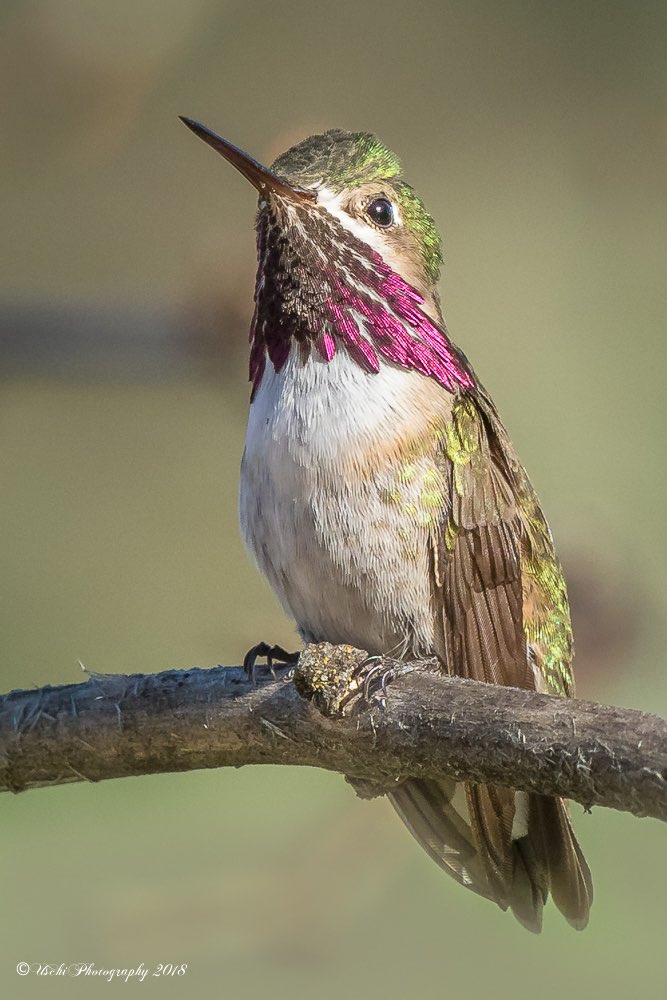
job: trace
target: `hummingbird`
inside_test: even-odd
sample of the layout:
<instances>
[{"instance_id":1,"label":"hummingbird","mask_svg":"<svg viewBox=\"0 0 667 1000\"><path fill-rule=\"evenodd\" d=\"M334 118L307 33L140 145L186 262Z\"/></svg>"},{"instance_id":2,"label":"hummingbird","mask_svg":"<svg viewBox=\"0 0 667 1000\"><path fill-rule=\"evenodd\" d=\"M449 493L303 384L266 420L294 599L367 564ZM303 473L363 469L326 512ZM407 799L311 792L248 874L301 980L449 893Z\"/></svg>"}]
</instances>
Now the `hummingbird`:
<instances>
[{"instance_id":1,"label":"hummingbird","mask_svg":"<svg viewBox=\"0 0 667 1000\"><path fill-rule=\"evenodd\" d=\"M444 672L481 681L567 696L573 695L572 637L566 584L540 503L490 397L462 351L450 340L437 291L442 261L440 233L416 192L403 178L399 158L372 134L333 129L298 142L266 167L200 123L183 117L184 124L229 162L258 190L257 270L250 338L251 397L240 483L240 523L246 544L306 643L348 643L375 655L392 653L404 658L437 657ZM539 933L548 894L573 928L585 928L592 900L592 879L562 799L497 786L463 783L446 778L401 780L387 794L405 825L434 861L460 884L511 911L526 928Z\"/></svg>"}]
</instances>

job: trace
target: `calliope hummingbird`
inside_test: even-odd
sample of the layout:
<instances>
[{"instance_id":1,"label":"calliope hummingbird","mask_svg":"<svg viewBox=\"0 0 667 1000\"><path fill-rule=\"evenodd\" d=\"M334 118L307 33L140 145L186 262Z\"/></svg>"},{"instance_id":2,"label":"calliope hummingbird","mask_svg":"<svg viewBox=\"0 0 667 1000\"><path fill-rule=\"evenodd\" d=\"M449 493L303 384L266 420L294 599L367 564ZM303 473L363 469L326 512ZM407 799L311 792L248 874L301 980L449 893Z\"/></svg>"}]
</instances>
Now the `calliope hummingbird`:
<instances>
[{"instance_id":1,"label":"calliope hummingbird","mask_svg":"<svg viewBox=\"0 0 667 1000\"><path fill-rule=\"evenodd\" d=\"M242 173L259 191L255 307L250 336L251 399L240 487L240 517L244 539L305 642L347 643L375 654L392 653L411 658L437 655L446 672L482 681L568 696L573 694L571 627L565 581L540 504L490 397L444 325L438 291L442 246L434 223L413 188L403 180L398 159L372 134L333 130L307 138L280 156L269 169L195 121L182 121ZM575 929L586 925L592 900L591 876L561 799L494 786L410 778L387 794L403 821L434 861L458 882L512 912L529 930L540 931L547 894Z\"/></svg>"}]
</instances>

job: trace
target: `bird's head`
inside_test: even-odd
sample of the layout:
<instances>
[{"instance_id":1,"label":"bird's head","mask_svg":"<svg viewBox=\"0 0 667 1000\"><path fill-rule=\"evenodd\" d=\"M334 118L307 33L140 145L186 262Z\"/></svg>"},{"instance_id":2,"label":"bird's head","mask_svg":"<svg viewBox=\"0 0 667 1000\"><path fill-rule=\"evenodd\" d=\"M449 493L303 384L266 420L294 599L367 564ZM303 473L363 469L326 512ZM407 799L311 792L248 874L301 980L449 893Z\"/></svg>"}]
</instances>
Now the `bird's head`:
<instances>
[{"instance_id":1,"label":"bird's head","mask_svg":"<svg viewBox=\"0 0 667 1000\"><path fill-rule=\"evenodd\" d=\"M295 343L305 359L314 348L322 361L330 361L341 343L369 374L377 371L382 360L417 370L450 388L472 384L463 359L448 340L442 319L437 288L442 259L440 239L435 224L412 187L402 179L399 159L373 134L333 130L308 137L279 156L269 169L194 120L183 118L185 124L240 171L259 190L258 232L258 268L252 336L251 378L256 388L263 375L267 356L280 371Z\"/></svg>"}]
</instances>

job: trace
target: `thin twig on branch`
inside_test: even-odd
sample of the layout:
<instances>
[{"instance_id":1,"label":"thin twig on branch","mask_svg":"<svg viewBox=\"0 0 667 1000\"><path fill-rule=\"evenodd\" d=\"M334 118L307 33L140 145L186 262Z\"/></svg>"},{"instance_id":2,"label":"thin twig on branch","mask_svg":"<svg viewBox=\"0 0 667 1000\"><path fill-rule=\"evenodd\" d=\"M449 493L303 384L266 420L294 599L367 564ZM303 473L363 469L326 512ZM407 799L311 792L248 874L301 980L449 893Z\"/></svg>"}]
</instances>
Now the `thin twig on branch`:
<instances>
[{"instance_id":1,"label":"thin twig on branch","mask_svg":"<svg viewBox=\"0 0 667 1000\"><path fill-rule=\"evenodd\" d=\"M0 698L0 790L15 791L82 780L96 781L124 776L261 763L317 766L357 778L378 791L390 789L402 777L448 775L469 781L493 783L575 799L586 807L601 805L667 820L667 721L645 713L444 676L430 660L401 666L388 659L382 664L397 669L398 677L366 700L360 697L343 711L341 704L355 688L354 675L363 654L349 647L307 646L292 681L267 679L253 683L240 667L164 671L153 675L91 675L85 683L15 692Z\"/></svg>"}]
</instances>

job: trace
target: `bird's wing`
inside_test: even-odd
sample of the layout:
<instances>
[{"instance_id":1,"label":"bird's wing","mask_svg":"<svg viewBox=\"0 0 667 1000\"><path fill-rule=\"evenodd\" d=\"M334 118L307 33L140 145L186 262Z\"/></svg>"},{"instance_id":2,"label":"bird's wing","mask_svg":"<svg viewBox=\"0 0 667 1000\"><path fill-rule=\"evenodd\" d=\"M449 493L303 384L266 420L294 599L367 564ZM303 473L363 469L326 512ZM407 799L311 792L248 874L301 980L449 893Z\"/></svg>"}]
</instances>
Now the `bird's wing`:
<instances>
[{"instance_id":1,"label":"bird's wing","mask_svg":"<svg viewBox=\"0 0 667 1000\"><path fill-rule=\"evenodd\" d=\"M439 654L450 673L481 681L524 688L534 688L534 675L528 661L524 628L521 553L521 514L515 489L515 471L511 464L511 452L507 454L475 397L460 394L454 401L451 419L443 433L443 456L450 483L450 504L446 519L432 543L433 587L437 613ZM514 791L494 786L466 785L469 822L493 894L508 905L513 875L512 830L515 813Z\"/></svg>"},{"instance_id":2,"label":"bird's wing","mask_svg":"<svg viewBox=\"0 0 667 1000\"><path fill-rule=\"evenodd\" d=\"M522 551L523 518L516 489L516 474L509 455L474 397L460 394L454 401L451 420L443 431L442 446L444 469L449 481L449 508L432 541L433 585L441 632L439 653L449 672L476 680L524 688L534 688L534 675L528 664L524 626L522 577Z\"/></svg>"},{"instance_id":3,"label":"bird's wing","mask_svg":"<svg viewBox=\"0 0 667 1000\"><path fill-rule=\"evenodd\" d=\"M547 525L534 492L488 396L480 386L475 395L461 394L454 399L451 419L441 433L442 471L449 485L447 508L431 538L432 593L436 614L436 651L450 673L485 682L571 694L571 637L565 585ZM570 826L563 803L497 786L468 784L456 786L450 781L410 779L391 793L392 800L409 828L433 858L462 884L512 910L525 927L539 931L543 904L551 887L557 905L577 928L585 925L592 896L591 878Z\"/></svg>"}]
</instances>

